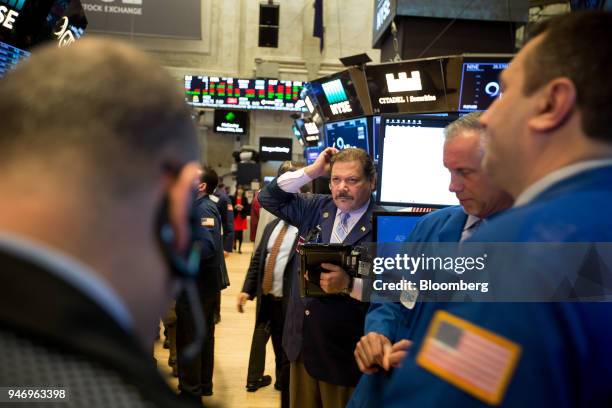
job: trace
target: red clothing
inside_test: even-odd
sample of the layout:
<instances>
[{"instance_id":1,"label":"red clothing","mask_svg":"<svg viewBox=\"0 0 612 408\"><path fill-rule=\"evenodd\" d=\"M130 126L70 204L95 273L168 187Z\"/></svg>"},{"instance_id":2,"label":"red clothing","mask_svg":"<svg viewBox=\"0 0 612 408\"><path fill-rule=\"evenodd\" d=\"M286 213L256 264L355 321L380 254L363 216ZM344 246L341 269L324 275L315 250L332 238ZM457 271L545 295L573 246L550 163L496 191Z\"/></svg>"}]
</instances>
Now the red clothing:
<instances>
[{"instance_id":1,"label":"red clothing","mask_svg":"<svg viewBox=\"0 0 612 408\"><path fill-rule=\"evenodd\" d=\"M242 215L244 211L236 211L236 213L234 219L234 231L242 231L247 229L247 218ZM238 205L242 205L244 207L248 206L247 205L246 201L243 205L243 197L236 197L234 208Z\"/></svg>"}]
</instances>

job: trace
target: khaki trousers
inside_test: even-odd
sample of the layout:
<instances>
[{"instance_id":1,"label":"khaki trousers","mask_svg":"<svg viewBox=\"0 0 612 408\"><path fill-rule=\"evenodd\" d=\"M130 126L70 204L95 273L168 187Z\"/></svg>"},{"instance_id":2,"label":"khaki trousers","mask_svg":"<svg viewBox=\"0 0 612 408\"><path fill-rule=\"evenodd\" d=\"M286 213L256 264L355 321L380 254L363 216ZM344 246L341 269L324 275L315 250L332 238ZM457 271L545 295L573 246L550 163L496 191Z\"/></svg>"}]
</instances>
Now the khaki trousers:
<instances>
[{"instance_id":1,"label":"khaki trousers","mask_svg":"<svg viewBox=\"0 0 612 408\"><path fill-rule=\"evenodd\" d=\"M344 408L347 404L355 387L349 387L332 384L312 378L306 370L304 364L299 360L290 364L290 408Z\"/></svg>"}]
</instances>

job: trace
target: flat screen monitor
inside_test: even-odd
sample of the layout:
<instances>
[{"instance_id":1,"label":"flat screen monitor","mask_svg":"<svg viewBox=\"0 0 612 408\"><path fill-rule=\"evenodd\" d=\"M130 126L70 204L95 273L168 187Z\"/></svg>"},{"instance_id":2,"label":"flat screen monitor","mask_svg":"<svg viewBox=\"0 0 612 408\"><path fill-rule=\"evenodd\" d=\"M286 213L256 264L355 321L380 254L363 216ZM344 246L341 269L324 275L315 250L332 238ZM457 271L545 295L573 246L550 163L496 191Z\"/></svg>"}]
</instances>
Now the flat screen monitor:
<instances>
[{"instance_id":1,"label":"flat screen monitor","mask_svg":"<svg viewBox=\"0 0 612 408\"><path fill-rule=\"evenodd\" d=\"M14 68L21 60L28 57L30 53L19 48L14 47L10 45L0 41L0 78L4 76L7 72Z\"/></svg>"},{"instance_id":2,"label":"flat screen monitor","mask_svg":"<svg viewBox=\"0 0 612 408\"><path fill-rule=\"evenodd\" d=\"M360 148L369 153L368 119L365 117L360 118L329 123L325 124L325 138L327 146L334 147L340 150L351 147L356 148Z\"/></svg>"},{"instance_id":3,"label":"flat screen monitor","mask_svg":"<svg viewBox=\"0 0 612 408\"><path fill-rule=\"evenodd\" d=\"M425 213L405 212L396 212L382 211L373 213L373 231L376 243L399 243L406 242L408 237L418 222Z\"/></svg>"},{"instance_id":4,"label":"flat screen monitor","mask_svg":"<svg viewBox=\"0 0 612 408\"><path fill-rule=\"evenodd\" d=\"M244 111L232 110L216 109L214 113L214 132L242 135L247 134L248 130L248 113Z\"/></svg>"},{"instance_id":5,"label":"flat screen monitor","mask_svg":"<svg viewBox=\"0 0 612 408\"><path fill-rule=\"evenodd\" d=\"M357 94L357 90L354 84L349 71L346 70L335 74L309 82L307 88L310 95L316 100L316 104L320 107L326 122L357 117L364 115L363 107Z\"/></svg>"},{"instance_id":6,"label":"flat screen monitor","mask_svg":"<svg viewBox=\"0 0 612 408\"><path fill-rule=\"evenodd\" d=\"M457 198L448 189L450 181L450 173L443 165L444 128L456 118L453 114L446 117L415 115L392 115L381 117L381 148L379 164L378 201L384 205L411 206L415 205L439 207L459 204Z\"/></svg>"},{"instance_id":7,"label":"flat screen monitor","mask_svg":"<svg viewBox=\"0 0 612 408\"><path fill-rule=\"evenodd\" d=\"M459 102L459 111L467 112L476 111L485 111L501 93L501 88L499 82L499 74L508 66L508 62L464 62L462 65L462 75Z\"/></svg>"},{"instance_id":8,"label":"flat screen monitor","mask_svg":"<svg viewBox=\"0 0 612 408\"><path fill-rule=\"evenodd\" d=\"M292 144L293 140L289 138L265 137L260 137L260 148L259 157L261 161L280 161L291 160L292 156Z\"/></svg>"},{"instance_id":9,"label":"flat screen monitor","mask_svg":"<svg viewBox=\"0 0 612 408\"><path fill-rule=\"evenodd\" d=\"M404 61L396 63L389 63L366 65L365 71L368 83L368 88L374 114L437 112L448 111L455 107L449 108L446 96L445 80L440 59L429 59L416 61Z\"/></svg>"},{"instance_id":10,"label":"flat screen monitor","mask_svg":"<svg viewBox=\"0 0 612 408\"><path fill-rule=\"evenodd\" d=\"M370 149L371 149L370 153L375 163L378 163L379 159L379 144L380 140L379 133L380 135L381 116L374 116L370 118L370 129L371 127L370 136Z\"/></svg>"},{"instance_id":11,"label":"flat screen monitor","mask_svg":"<svg viewBox=\"0 0 612 408\"><path fill-rule=\"evenodd\" d=\"M305 158L307 165L313 164L321 152L324 148L324 147L319 145L317 146L309 146L305 147L304 152Z\"/></svg>"},{"instance_id":12,"label":"flat screen monitor","mask_svg":"<svg viewBox=\"0 0 612 408\"><path fill-rule=\"evenodd\" d=\"M300 81L294 81L271 79L245 79L226 77L203 76L185 75L185 96L188 104L198 107L231 108L238 109L263 110L301 111L300 107L296 106L304 83Z\"/></svg>"}]
</instances>

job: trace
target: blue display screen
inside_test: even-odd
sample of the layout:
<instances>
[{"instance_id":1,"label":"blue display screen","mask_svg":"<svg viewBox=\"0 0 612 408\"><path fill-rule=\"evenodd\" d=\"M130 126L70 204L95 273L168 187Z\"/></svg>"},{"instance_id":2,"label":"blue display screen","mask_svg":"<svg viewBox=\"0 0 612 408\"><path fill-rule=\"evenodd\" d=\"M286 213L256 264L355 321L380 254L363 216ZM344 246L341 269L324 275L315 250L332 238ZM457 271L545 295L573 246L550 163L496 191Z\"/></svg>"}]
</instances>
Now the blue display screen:
<instances>
[{"instance_id":1,"label":"blue display screen","mask_svg":"<svg viewBox=\"0 0 612 408\"><path fill-rule=\"evenodd\" d=\"M394 215L386 215L374 214L376 221L376 242L383 243L405 242L419 220L423 214L403 213L394 213Z\"/></svg>"},{"instance_id":2,"label":"blue display screen","mask_svg":"<svg viewBox=\"0 0 612 408\"><path fill-rule=\"evenodd\" d=\"M360 148L369 152L368 147L368 121L366 117L361 118L329 123L325 125L326 139L326 145L342 150L349 147Z\"/></svg>"}]
</instances>

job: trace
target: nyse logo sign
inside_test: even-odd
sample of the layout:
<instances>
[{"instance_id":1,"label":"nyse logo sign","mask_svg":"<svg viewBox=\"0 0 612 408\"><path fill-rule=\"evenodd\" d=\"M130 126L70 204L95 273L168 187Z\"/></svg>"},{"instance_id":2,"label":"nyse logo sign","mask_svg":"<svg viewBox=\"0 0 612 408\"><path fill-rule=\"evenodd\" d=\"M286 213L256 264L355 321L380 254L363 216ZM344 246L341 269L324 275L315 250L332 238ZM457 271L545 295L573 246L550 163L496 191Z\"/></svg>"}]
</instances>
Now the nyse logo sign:
<instances>
[{"instance_id":1,"label":"nyse logo sign","mask_svg":"<svg viewBox=\"0 0 612 408\"><path fill-rule=\"evenodd\" d=\"M411 71L411 77L408 77L406 72L398 72L398 78L396 79L393 73L386 74L385 76L389 93L409 92L414 91L418 91L422 90L422 86L421 79L419 71Z\"/></svg>"},{"instance_id":2,"label":"nyse logo sign","mask_svg":"<svg viewBox=\"0 0 612 408\"><path fill-rule=\"evenodd\" d=\"M352 109L350 105L349 101L346 101L338 103L329 105L333 115L336 115L344 113L348 113L352 112Z\"/></svg>"},{"instance_id":3,"label":"nyse logo sign","mask_svg":"<svg viewBox=\"0 0 612 408\"><path fill-rule=\"evenodd\" d=\"M379 6L376 13L376 31L379 31L387 18L391 13L391 1L389 0L383 0L379 5Z\"/></svg>"},{"instance_id":4,"label":"nyse logo sign","mask_svg":"<svg viewBox=\"0 0 612 408\"><path fill-rule=\"evenodd\" d=\"M0 0L0 4L7 4L5 5L0 5L0 27L5 29L12 30L19 16L19 11L24 7L25 0Z\"/></svg>"}]
</instances>

